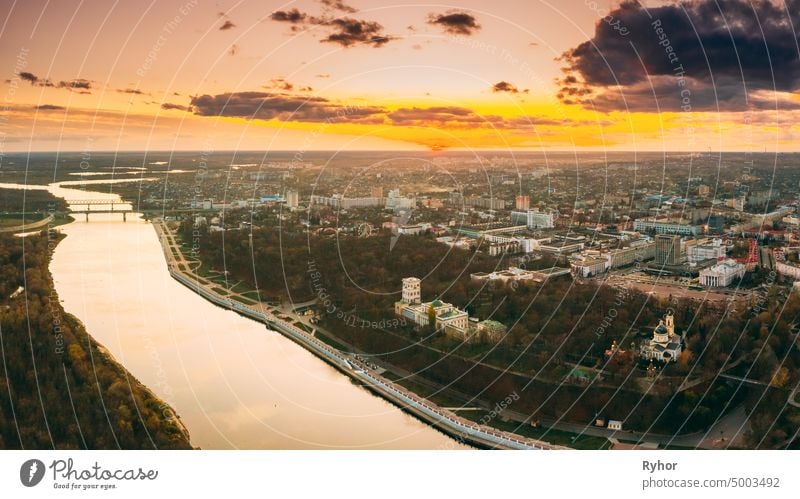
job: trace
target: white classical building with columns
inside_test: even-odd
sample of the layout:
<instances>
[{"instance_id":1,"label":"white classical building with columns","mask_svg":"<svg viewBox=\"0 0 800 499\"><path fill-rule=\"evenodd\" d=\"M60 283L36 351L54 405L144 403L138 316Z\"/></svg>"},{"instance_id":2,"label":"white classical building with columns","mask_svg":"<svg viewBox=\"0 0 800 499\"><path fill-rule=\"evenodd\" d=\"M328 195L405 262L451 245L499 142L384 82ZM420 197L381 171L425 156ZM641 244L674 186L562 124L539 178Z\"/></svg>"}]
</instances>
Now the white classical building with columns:
<instances>
[{"instance_id":1,"label":"white classical building with columns","mask_svg":"<svg viewBox=\"0 0 800 499\"><path fill-rule=\"evenodd\" d=\"M728 259L700 272L700 282L703 286L710 287L726 287L744 276L746 269L744 265L732 259Z\"/></svg>"}]
</instances>

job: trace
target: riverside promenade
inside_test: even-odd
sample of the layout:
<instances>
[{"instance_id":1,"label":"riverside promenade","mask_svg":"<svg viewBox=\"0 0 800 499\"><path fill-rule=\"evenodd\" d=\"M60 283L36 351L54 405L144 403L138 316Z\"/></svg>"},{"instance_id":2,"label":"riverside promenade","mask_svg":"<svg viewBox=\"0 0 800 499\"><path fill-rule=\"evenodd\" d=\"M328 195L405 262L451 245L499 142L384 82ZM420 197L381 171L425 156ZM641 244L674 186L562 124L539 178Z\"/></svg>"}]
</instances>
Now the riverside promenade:
<instances>
[{"instance_id":1,"label":"riverside promenade","mask_svg":"<svg viewBox=\"0 0 800 499\"><path fill-rule=\"evenodd\" d=\"M154 220L153 224L164 252L170 274L176 280L213 303L265 324L268 328L276 331L292 340L374 393L389 401L408 413L460 441L480 448L526 450L550 450L567 448L503 431L465 419L402 387L384 377L351 354L334 348L316 338L302 329L272 314L263 303L249 305L223 295L214 290L215 285L209 283L189 270L188 262L183 258L182 252L173 235L161 220Z\"/></svg>"}]
</instances>

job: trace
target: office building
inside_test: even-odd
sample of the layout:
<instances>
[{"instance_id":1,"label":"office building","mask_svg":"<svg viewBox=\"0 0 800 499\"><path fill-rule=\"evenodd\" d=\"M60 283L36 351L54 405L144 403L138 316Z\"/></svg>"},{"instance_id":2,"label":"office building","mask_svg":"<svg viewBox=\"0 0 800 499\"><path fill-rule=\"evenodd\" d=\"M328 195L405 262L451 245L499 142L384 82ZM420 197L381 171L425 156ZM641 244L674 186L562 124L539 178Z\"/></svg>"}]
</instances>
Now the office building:
<instances>
[{"instance_id":1,"label":"office building","mask_svg":"<svg viewBox=\"0 0 800 499\"><path fill-rule=\"evenodd\" d=\"M680 265L681 261L681 241L679 236L673 235L658 235L655 239L655 264L669 266Z\"/></svg>"},{"instance_id":2,"label":"office building","mask_svg":"<svg viewBox=\"0 0 800 499\"><path fill-rule=\"evenodd\" d=\"M690 263L696 263L711 259L717 260L722 259L726 256L726 248L720 239L715 239L711 241L700 242L696 244L687 245L687 258Z\"/></svg>"},{"instance_id":3,"label":"office building","mask_svg":"<svg viewBox=\"0 0 800 499\"><path fill-rule=\"evenodd\" d=\"M511 216L512 224L517 225L526 225L529 229L548 228L554 228L554 214L534 210L518 211L511 211Z\"/></svg>"}]
</instances>

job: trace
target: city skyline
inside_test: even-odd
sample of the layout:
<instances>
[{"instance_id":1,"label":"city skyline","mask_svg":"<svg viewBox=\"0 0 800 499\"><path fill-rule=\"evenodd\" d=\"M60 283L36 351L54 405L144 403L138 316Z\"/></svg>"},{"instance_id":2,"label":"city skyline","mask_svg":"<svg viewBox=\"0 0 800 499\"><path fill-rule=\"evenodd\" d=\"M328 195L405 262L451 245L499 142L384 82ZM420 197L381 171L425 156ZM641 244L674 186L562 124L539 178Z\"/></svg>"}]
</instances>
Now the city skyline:
<instances>
[{"instance_id":1,"label":"city skyline","mask_svg":"<svg viewBox=\"0 0 800 499\"><path fill-rule=\"evenodd\" d=\"M488 8L482 1L468 1L453 5L398 5L385 1L226 2L209 6L195 0L175 0L142 6L97 2L13 2L0 23L0 92L4 97L2 151L95 150L462 150L466 149L557 150L796 151L799 75L797 39L790 26L797 24L798 1L729 2L720 7L708 0L695 0L679 5L669 2L577 2L569 4L508 2Z\"/></svg>"}]
</instances>

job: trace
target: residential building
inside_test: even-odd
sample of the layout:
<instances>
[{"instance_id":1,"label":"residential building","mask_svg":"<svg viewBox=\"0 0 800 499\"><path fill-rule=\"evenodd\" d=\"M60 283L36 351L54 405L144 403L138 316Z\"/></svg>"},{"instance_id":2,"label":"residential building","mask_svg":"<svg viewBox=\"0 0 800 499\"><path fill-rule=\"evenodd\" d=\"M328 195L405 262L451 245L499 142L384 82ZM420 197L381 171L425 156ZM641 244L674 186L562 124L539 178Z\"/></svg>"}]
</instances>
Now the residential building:
<instances>
[{"instance_id":1,"label":"residential building","mask_svg":"<svg viewBox=\"0 0 800 499\"><path fill-rule=\"evenodd\" d=\"M493 210L503 210L506 208L506 204L505 200L492 197L477 197L473 196L466 199L466 205L478 208L483 208Z\"/></svg>"},{"instance_id":2,"label":"residential building","mask_svg":"<svg viewBox=\"0 0 800 499\"><path fill-rule=\"evenodd\" d=\"M554 214L533 210L518 211L516 210L511 212L511 218L512 224L525 224L529 229L550 228L554 228Z\"/></svg>"},{"instance_id":3,"label":"residential building","mask_svg":"<svg viewBox=\"0 0 800 499\"><path fill-rule=\"evenodd\" d=\"M591 258L581 257L583 258L571 260L570 265L574 275L585 278L595 276L604 273L608 270L609 262L606 258Z\"/></svg>"},{"instance_id":4,"label":"residential building","mask_svg":"<svg viewBox=\"0 0 800 499\"><path fill-rule=\"evenodd\" d=\"M286 193L286 206L290 208L297 208L299 205L299 192L292 190L288 190Z\"/></svg>"},{"instance_id":5,"label":"residential building","mask_svg":"<svg viewBox=\"0 0 800 499\"><path fill-rule=\"evenodd\" d=\"M518 195L515 199L515 209L521 211L526 211L530 209L530 197L525 195Z\"/></svg>"},{"instance_id":6,"label":"residential building","mask_svg":"<svg viewBox=\"0 0 800 499\"><path fill-rule=\"evenodd\" d=\"M775 269L778 274L791 278L797 281L800 281L800 266L784 261L777 261L775 264Z\"/></svg>"},{"instance_id":7,"label":"residential building","mask_svg":"<svg viewBox=\"0 0 800 499\"><path fill-rule=\"evenodd\" d=\"M389 191L388 195L385 201L385 209L395 211L412 209L416 207L417 202L415 197L407 197L401 196L399 189L394 189Z\"/></svg>"},{"instance_id":8,"label":"residential building","mask_svg":"<svg viewBox=\"0 0 800 499\"><path fill-rule=\"evenodd\" d=\"M643 242L639 244L633 244L629 247L625 248L610 250L606 255L610 269L615 269L627 266L637 262L653 259L655 255L655 242Z\"/></svg>"},{"instance_id":9,"label":"residential building","mask_svg":"<svg viewBox=\"0 0 800 499\"><path fill-rule=\"evenodd\" d=\"M687 236L698 236L701 232L701 227L681 221L670 221L666 219L661 219L647 218L634 221L634 230L640 232L662 234L671 234Z\"/></svg>"},{"instance_id":10,"label":"residential building","mask_svg":"<svg viewBox=\"0 0 800 499\"><path fill-rule=\"evenodd\" d=\"M329 197L328 196L312 195L309 202L313 205L329 206L333 208L342 209L346 210L347 209L369 207L377 207L381 205L382 200L379 198L370 197L346 198L339 194L335 194Z\"/></svg>"}]
</instances>

